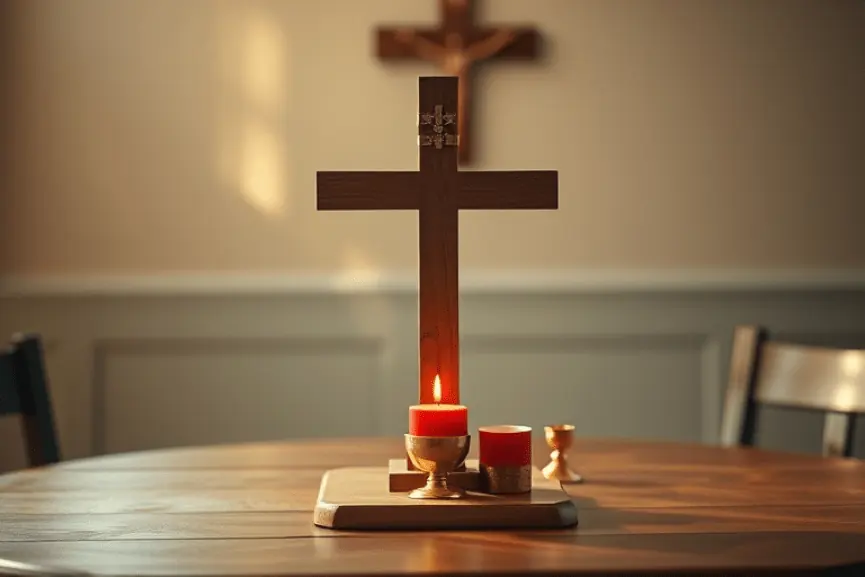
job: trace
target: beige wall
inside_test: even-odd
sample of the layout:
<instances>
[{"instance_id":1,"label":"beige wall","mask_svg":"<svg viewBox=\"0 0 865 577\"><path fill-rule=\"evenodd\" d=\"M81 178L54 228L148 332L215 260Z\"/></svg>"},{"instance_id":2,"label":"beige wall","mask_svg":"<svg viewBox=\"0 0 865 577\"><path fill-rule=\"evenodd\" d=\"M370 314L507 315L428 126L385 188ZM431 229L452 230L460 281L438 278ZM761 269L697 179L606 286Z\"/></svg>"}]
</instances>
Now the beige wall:
<instances>
[{"instance_id":1,"label":"beige wall","mask_svg":"<svg viewBox=\"0 0 865 577\"><path fill-rule=\"evenodd\" d=\"M3 2L4 45L14 48L3 74L5 168L2 172L2 271L7 274L87 274L198 271L333 271L346 268L405 269L415 265L415 220L407 213L315 213L315 170L415 168L415 96L417 75L435 73L429 65L382 65L373 57L372 30L376 24L395 21L430 22L436 16L434 0L336 0L230 1L200 0L74 1L20 0ZM531 21L550 39L550 55L542 65L491 65L483 68L477 80L477 169L559 169L562 207L557 213L473 213L462 216L462 264L466 268L671 267L863 267L865 261L865 5L860 0L499 0L485 2L481 16L486 22Z\"/></svg>"}]
</instances>

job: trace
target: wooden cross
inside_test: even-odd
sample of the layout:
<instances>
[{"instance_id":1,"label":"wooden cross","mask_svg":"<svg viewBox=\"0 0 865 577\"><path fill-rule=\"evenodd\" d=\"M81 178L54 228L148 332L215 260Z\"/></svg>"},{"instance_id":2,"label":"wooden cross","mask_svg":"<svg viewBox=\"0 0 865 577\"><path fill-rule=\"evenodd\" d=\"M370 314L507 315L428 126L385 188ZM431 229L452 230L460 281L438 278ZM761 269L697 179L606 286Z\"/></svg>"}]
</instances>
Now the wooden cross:
<instances>
[{"instance_id":1,"label":"wooden cross","mask_svg":"<svg viewBox=\"0 0 865 577\"><path fill-rule=\"evenodd\" d=\"M317 172L317 210L418 210L419 238L419 403L434 403L432 393L435 376L440 374L442 390L441 403L459 404L458 243L458 211L477 209L556 209L558 205L558 176L556 171L479 171L459 172L457 156L457 105L458 79L454 77L421 77L419 81L418 118L419 172Z\"/></svg>"},{"instance_id":2,"label":"wooden cross","mask_svg":"<svg viewBox=\"0 0 865 577\"><path fill-rule=\"evenodd\" d=\"M388 27L377 29L377 56L384 60L414 60L419 59L435 63L445 75L458 77L460 86L457 113L459 120L458 131L460 135L459 159L462 164L470 163L472 154L471 142L471 78L473 65L482 60L492 59L503 60L536 60L540 50L540 35L537 30L527 27L478 28L474 22L474 0L438 0L441 23L437 28Z\"/></svg>"}]
</instances>

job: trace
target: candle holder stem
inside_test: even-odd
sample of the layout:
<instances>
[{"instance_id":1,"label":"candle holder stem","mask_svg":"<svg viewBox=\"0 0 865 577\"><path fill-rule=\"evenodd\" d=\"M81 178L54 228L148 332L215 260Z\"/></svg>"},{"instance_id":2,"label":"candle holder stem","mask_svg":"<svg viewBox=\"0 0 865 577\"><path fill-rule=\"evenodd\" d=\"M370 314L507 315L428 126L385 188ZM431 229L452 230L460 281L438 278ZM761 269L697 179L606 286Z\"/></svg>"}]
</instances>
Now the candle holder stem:
<instances>
[{"instance_id":1,"label":"candle holder stem","mask_svg":"<svg viewBox=\"0 0 865 577\"><path fill-rule=\"evenodd\" d=\"M414 490L408 496L413 499L454 499L463 497L464 491L457 489L452 489L447 486L447 473L440 473L430 472L425 486Z\"/></svg>"}]
</instances>

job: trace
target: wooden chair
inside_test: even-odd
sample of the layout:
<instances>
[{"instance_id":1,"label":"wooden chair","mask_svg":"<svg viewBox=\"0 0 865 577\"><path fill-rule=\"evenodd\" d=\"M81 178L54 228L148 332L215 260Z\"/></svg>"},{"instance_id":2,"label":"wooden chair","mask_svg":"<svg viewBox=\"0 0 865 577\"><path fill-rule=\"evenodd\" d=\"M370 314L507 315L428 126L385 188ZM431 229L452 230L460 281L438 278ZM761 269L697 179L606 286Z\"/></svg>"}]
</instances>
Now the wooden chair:
<instances>
[{"instance_id":1,"label":"wooden chair","mask_svg":"<svg viewBox=\"0 0 865 577\"><path fill-rule=\"evenodd\" d=\"M14 414L20 415L29 465L35 467L59 462L61 458L55 427L47 379L43 359L43 350L41 340L37 335L17 335L13 337L11 346L0 352L0 416Z\"/></svg>"},{"instance_id":2,"label":"wooden chair","mask_svg":"<svg viewBox=\"0 0 865 577\"><path fill-rule=\"evenodd\" d=\"M721 441L723 446L754 445L758 405L762 404L826 412L823 434L822 451L825 456L852 456L855 419L858 414L865 414L865 350L856 349L844 350L792 344L768 340L766 330L756 326L740 326L735 329L729 379L722 420Z\"/></svg>"}]
</instances>

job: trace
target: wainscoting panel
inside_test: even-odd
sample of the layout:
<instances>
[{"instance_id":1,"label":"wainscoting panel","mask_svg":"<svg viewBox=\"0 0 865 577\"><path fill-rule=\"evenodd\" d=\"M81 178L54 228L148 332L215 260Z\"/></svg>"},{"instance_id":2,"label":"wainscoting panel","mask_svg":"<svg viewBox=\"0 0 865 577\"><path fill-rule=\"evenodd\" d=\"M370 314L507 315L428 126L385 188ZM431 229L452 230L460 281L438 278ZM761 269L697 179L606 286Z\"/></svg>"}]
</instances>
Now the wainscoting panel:
<instances>
[{"instance_id":1,"label":"wainscoting panel","mask_svg":"<svg viewBox=\"0 0 865 577\"><path fill-rule=\"evenodd\" d=\"M184 290L150 286L95 289L55 286L50 290L20 290L0 296L0 332L39 331L50 344L47 357L62 444L66 458L160 447L320 436L399 435L406 430L407 406L417 400L416 294L413 285L346 287L302 284L257 289L250 285L227 287L203 282ZM755 322L768 327L779 337L817 344L865 347L865 284L838 286L678 283L668 286L622 283L605 286L553 283L547 289L534 277L531 283L466 287L461 297L462 390L473 428L483 423L518 422L536 426L559 421L574 422L580 434L716 443L734 325ZM768 410L760 428L760 443L782 450L815 451L819 446L821 420L815 415ZM865 423L860 422L858 437L861 454L865 455ZM0 442L0 469L11 453Z\"/></svg>"},{"instance_id":2,"label":"wainscoting panel","mask_svg":"<svg viewBox=\"0 0 865 577\"><path fill-rule=\"evenodd\" d=\"M93 397L93 442L96 453L111 453L170 446L253 441L260 439L290 437L368 435L376 430L380 418L378 400L382 395L377 389L380 345L373 339L246 339L161 339L99 342L96 348L97 367Z\"/></svg>"},{"instance_id":3,"label":"wainscoting panel","mask_svg":"<svg viewBox=\"0 0 865 577\"><path fill-rule=\"evenodd\" d=\"M466 338L463 342L463 399L470 408L474 425L497 423L523 423L539 429L552 422L574 422L584 431L603 436L622 436L694 441L701 441L702 386L701 355L704 339L698 335L634 335L613 336L543 336Z\"/></svg>"}]
</instances>

